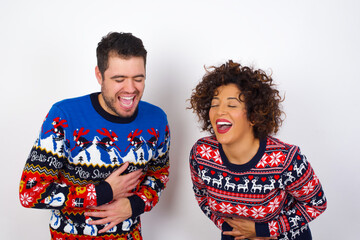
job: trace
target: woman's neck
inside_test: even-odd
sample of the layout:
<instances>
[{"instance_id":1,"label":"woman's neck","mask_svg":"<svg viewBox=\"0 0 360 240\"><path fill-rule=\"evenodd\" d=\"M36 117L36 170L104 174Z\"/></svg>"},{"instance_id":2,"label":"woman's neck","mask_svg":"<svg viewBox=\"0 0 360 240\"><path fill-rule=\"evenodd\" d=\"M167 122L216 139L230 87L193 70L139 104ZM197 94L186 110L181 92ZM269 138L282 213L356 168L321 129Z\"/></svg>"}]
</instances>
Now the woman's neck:
<instances>
[{"instance_id":1,"label":"woman's neck","mask_svg":"<svg viewBox=\"0 0 360 240\"><path fill-rule=\"evenodd\" d=\"M223 150L227 157L230 163L241 165L241 164L245 164L251 160L256 154L259 148L260 144L260 140L254 137L253 138L244 140L235 144L229 145L222 145Z\"/></svg>"}]
</instances>

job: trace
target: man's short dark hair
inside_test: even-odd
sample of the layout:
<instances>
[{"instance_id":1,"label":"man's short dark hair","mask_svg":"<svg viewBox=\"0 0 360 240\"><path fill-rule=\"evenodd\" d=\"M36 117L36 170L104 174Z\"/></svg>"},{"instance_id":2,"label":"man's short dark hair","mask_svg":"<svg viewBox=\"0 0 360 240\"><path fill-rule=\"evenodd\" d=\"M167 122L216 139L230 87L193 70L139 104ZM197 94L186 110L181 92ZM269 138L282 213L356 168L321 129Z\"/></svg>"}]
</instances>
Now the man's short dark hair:
<instances>
[{"instance_id":1,"label":"man's short dark hair","mask_svg":"<svg viewBox=\"0 0 360 240\"><path fill-rule=\"evenodd\" d=\"M108 67L108 62L109 54L116 54L120 57L126 59L133 57L142 57L144 60L144 65L146 65L146 60L147 52L143 45L142 40L134 36L130 33L115 32L111 32L103 37L101 41L99 42L96 50L97 58L97 65L103 77L104 73Z\"/></svg>"}]
</instances>

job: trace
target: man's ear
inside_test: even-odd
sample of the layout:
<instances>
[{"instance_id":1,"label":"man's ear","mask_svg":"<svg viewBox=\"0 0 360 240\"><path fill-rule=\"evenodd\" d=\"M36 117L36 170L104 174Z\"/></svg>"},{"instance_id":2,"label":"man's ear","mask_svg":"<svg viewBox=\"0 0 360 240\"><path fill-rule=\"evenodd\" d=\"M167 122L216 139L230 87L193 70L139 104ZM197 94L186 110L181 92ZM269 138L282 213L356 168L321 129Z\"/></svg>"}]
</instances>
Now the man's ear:
<instances>
[{"instance_id":1,"label":"man's ear","mask_svg":"<svg viewBox=\"0 0 360 240\"><path fill-rule=\"evenodd\" d=\"M95 68L95 75L97 79L99 84L101 85L103 80L102 75L97 65Z\"/></svg>"}]
</instances>

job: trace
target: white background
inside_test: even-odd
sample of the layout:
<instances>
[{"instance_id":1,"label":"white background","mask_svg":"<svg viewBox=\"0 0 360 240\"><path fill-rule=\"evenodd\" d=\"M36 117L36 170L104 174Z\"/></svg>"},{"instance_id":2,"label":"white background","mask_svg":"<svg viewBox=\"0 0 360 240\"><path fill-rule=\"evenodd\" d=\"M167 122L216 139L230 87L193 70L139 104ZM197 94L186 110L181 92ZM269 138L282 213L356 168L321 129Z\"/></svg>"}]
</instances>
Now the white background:
<instances>
[{"instance_id":1,"label":"white background","mask_svg":"<svg viewBox=\"0 0 360 240\"><path fill-rule=\"evenodd\" d=\"M200 131L194 113L186 109L191 92L205 72L203 66L218 65L230 59L271 72L282 93L287 96L283 105L287 117L278 137L287 142L299 145L310 161L322 183L328 199L328 210L311 224L314 239L345 239L358 238L360 208L358 203L359 197L359 174L360 160L357 140L359 136L360 38L360 2L355 0L300 1L280 0L243 1L239 0L199 1L182 0L176 1L114 1L106 0L98 1L0 0L0 73L1 85L0 108L1 158L0 181L0 227L1 239L50 239L48 227L49 211L22 208L18 199L18 186L24 164L44 118L53 103L62 99L82 95L101 90L94 76L96 61L95 49L102 36L111 31L131 32L142 39L148 52L147 78L144 99L163 108L167 112L172 134L170 181L158 205L150 212L143 215L143 235L146 240L172 239L177 240L219 239L220 231L200 211L193 195L188 164L189 151L196 140L208 134Z\"/></svg>"}]
</instances>

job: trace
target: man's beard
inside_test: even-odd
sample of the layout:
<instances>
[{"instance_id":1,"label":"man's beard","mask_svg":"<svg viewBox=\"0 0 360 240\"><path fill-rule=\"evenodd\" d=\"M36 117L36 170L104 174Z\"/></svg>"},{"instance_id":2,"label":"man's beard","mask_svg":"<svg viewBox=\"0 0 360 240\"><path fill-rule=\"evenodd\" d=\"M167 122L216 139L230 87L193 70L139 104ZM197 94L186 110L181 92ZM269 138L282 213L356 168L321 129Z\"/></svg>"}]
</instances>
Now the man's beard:
<instances>
[{"instance_id":1,"label":"man's beard","mask_svg":"<svg viewBox=\"0 0 360 240\"><path fill-rule=\"evenodd\" d=\"M102 96L106 105L108 108L109 109L119 117L128 118L128 117L132 117L135 112L135 110L137 106L136 106L133 111L132 109L131 115L129 111L129 115L124 115L118 112L118 111L115 107L116 99L114 98L109 97L109 98L102 93ZM134 100L135 102L135 99Z\"/></svg>"}]
</instances>

